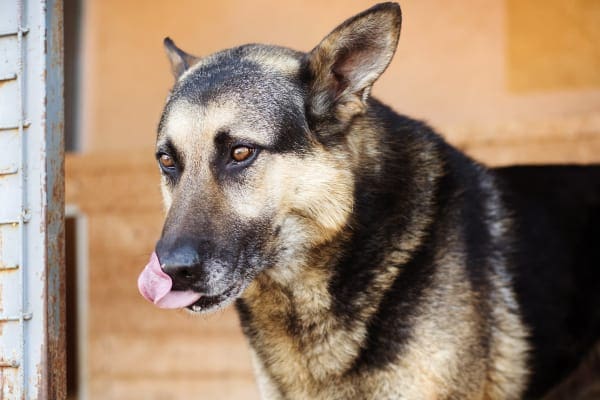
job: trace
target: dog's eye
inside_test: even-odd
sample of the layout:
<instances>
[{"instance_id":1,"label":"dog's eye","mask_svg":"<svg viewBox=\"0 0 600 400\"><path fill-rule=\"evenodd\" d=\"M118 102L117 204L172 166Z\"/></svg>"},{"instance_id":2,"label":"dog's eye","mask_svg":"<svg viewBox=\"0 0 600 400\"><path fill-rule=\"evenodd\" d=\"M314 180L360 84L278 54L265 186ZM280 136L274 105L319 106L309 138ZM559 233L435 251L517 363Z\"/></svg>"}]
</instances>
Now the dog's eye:
<instances>
[{"instance_id":1,"label":"dog's eye","mask_svg":"<svg viewBox=\"0 0 600 400\"><path fill-rule=\"evenodd\" d=\"M169 155L165 154L161 154L159 158L159 162L162 168L167 169L171 169L175 167L175 163L173 159Z\"/></svg>"},{"instance_id":2,"label":"dog's eye","mask_svg":"<svg viewBox=\"0 0 600 400\"><path fill-rule=\"evenodd\" d=\"M237 146L232 149L231 154L231 158L237 162L242 162L247 160L254 154L255 150L254 148L246 146L240 145L242 146Z\"/></svg>"}]
</instances>

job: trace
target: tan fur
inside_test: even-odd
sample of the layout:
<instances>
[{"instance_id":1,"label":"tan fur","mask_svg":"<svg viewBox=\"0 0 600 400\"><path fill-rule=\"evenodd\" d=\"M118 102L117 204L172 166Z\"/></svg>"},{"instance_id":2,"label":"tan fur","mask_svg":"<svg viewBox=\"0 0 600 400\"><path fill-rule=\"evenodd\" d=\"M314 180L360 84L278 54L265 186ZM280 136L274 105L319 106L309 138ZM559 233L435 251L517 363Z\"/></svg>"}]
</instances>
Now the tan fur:
<instances>
[{"instance_id":1,"label":"tan fur","mask_svg":"<svg viewBox=\"0 0 600 400\"><path fill-rule=\"evenodd\" d=\"M278 208L280 215L310 224L313 231L311 242L316 245L329 240L345 226L353 207L353 192L354 188L352 172L345 165L344 160L337 160L322 149L301 159L282 156L275 165L272 174L277 175L284 182L281 201Z\"/></svg>"},{"instance_id":2,"label":"tan fur","mask_svg":"<svg viewBox=\"0 0 600 400\"><path fill-rule=\"evenodd\" d=\"M258 63L264 68L271 69L278 73L291 76L297 73L300 67L300 63L297 59L289 57L289 54L274 53L272 50L270 51L266 50L253 53L246 57L247 60Z\"/></svg>"},{"instance_id":3,"label":"tan fur","mask_svg":"<svg viewBox=\"0 0 600 400\"><path fill-rule=\"evenodd\" d=\"M527 355L530 349L527 339L529 331L520 317L513 311L519 308L511 284L511 278L506 269L506 259L498 254L494 267L496 274L495 278L492 282L494 289L492 293L494 306L491 311L494 322L490 346L491 360L488 370L485 399L518 399L525 388L529 374ZM485 203L486 213L490 220L498 221L489 226L490 236L497 238L504 237L510 234L513 223L507 212L501 207L502 203L498 197L499 192L494 181L490 180L481 184L492 197Z\"/></svg>"},{"instance_id":4,"label":"tan fur","mask_svg":"<svg viewBox=\"0 0 600 400\"><path fill-rule=\"evenodd\" d=\"M488 373L484 400L505 399L519 399L526 385L529 372L527 361L527 355L530 348L526 339L528 330L521 319L513 313L508 311L506 302L499 302L492 312L497 325L493 331L490 356L492 362L488 369Z\"/></svg>"},{"instance_id":5,"label":"tan fur","mask_svg":"<svg viewBox=\"0 0 600 400\"><path fill-rule=\"evenodd\" d=\"M287 292L281 290L281 286L265 276L261 277L246 290L243 297L254 307L274 313L257 315L257 323L261 328L261 345L269 347L269 358L263 361L268 371L283 385L288 396L292 398L320 398L322 387L340 379L340 375L355 357L364 338L364 324L352 330L340 329L340 321L327 311L330 307L327 292L323 286L327 281L323 275L325 271L311 271L301 271L297 278L303 279L294 289ZM297 341L284 330L285 322L278 320L278 315L285 319L292 309L298 316L299 329L304 331L303 340ZM271 295L265 296L266 290Z\"/></svg>"}]
</instances>

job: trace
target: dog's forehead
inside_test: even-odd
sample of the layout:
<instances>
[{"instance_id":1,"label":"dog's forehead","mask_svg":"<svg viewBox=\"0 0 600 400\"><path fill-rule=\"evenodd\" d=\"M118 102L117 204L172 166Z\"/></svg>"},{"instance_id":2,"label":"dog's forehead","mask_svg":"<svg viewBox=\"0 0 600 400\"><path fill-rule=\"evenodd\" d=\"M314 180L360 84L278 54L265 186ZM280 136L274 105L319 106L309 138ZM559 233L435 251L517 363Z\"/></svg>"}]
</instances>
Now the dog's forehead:
<instances>
[{"instance_id":1,"label":"dog's forehead","mask_svg":"<svg viewBox=\"0 0 600 400\"><path fill-rule=\"evenodd\" d=\"M184 74L174 87L169 98L161 119L158 141L168 139L188 146L199 141L205 142L218 133L225 131L236 137L254 142L261 145L270 145L279 139L275 136L286 126L302 125L304 110L302 88L298 77L300 66L300 55L290 50L268 46L249 45L229 50L207 57Z\"/></svg>"},{"instance_id":2,"label":"dog's forehead","mask_svg":"<svg viewBox=\"0 0 600 400\"><path fill-rule=\"evenodd\" d=\"M179 80L180 83L185 83L191 78L200 76L213 74L219 70L232 68L242 72L247 72L252 69L259 70L265 72L270 71L278 74L290 76L296 75L301 66L301 61L305 54L288 48L277 46L258 44L250 44L224 50L202 58L193 66L185 72Z\"/></svg>"},{"instance_id":3,"label":"dog's forehead","mask_svg":"<svg viewBox=\"0 0 600 400\"><path fill-rule=\"evenodd\" d=\"M225 100L210 102L203 104L191 103L183 100L175 103L170 108L159 134L158 143L168 140L178 148L188 148L200 145L204 147L210 146L217 134L224 132L236 139L264 146L270 146L275 139L272 124L266 119L261 119L257 111L241 106L237 102Z\"/></svg>"}]
</instances>

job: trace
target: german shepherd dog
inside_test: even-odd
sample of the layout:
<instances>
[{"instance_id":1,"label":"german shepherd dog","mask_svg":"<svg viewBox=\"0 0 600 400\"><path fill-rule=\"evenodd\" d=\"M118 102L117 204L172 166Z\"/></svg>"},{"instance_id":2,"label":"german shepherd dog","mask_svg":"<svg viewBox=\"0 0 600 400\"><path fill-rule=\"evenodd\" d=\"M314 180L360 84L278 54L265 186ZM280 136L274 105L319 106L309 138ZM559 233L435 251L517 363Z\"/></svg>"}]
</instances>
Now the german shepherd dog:
<instances>
[{"instance_id":1,"label":"german shepherd dog","mask_svg":"<svg viewBox=\"0 0 600 400\"><path fill-rule=\"evenodd\" d=\"M262 397L270 399L501 399L538 398L573 371L596 344L600 331L600 168L571 166L487 169L448 144L425 124L402 116L369 95L373 84L387 67L396 49L402 21L399 5L384 2L343 22L307 54L271 45L249 44L200 58L183 52L167 37L165 44L176 82L168 98L158 129L156 155L162 174L162 189L167 212L163 230L152 258L140 276L138 285L144 297L163 308L186 308L195 314L216 310L234 301L253 356Z\"/></svg>"}]
</instances>

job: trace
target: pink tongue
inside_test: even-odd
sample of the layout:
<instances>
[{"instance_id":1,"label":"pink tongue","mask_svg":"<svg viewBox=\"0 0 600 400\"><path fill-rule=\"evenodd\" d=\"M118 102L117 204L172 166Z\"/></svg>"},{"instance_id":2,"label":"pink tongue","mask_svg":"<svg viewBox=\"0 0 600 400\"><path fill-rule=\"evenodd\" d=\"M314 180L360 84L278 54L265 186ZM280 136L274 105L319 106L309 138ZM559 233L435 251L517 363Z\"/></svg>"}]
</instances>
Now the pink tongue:
<instances>
[{"instance_id":1,"label":"pink tongue","mask_svg":"<svg viewBox=\"0 0 600 400\"><path fill-rule=\"evenodd\" d=\"M191 305L201 298L201 294L191 291L172 291L172 281L170 277L162 271L157 255L153 252L149 262L140 275L138 279L138 288L142 296L159 307L172 309L177 308L182 308Z\"/></svg>"}]
</instances>

